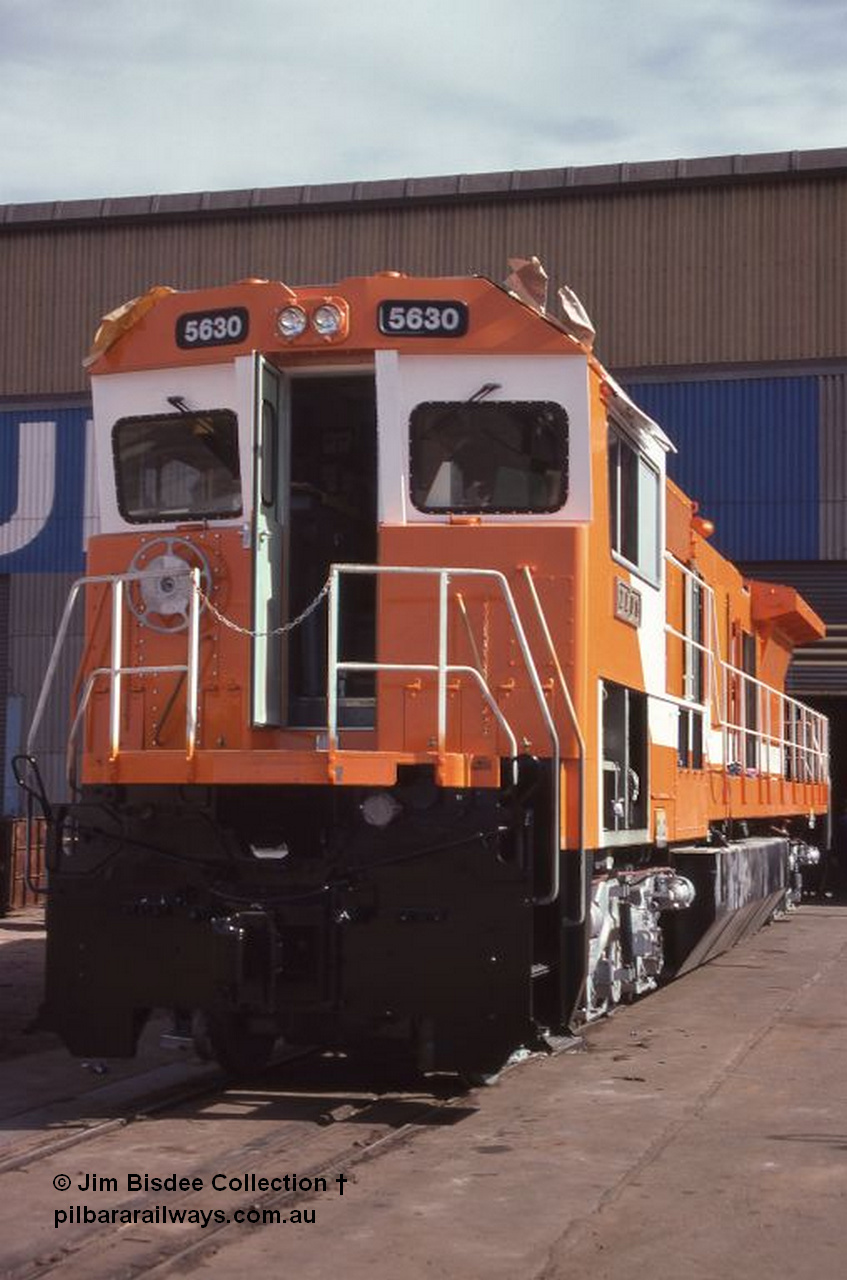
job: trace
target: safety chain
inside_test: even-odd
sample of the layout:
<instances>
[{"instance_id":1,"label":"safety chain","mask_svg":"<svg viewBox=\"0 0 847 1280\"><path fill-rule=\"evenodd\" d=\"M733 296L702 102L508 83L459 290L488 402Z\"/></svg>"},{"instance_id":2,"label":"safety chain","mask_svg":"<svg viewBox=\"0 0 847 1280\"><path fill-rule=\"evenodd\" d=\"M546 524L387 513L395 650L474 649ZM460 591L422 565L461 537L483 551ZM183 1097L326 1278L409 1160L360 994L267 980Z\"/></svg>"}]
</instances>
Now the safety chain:
<instances>
[{"instance_id":1,"label":"safety chain","mask_svg":"<svg viewBox=\"0 0 847 1280\"><path fill-rule=\"evenodd\" d=\"M231 630L237 633L255 638L265 638L285 634L292 631L309 617L320 605L329 592L332 579L328 577L321 589L310 603L293 619L270 631L256 631L242 626L226 616L216 607L205 593L198 588L198 595L201 601L218 621Z\"/></svg>"}]
</instances>

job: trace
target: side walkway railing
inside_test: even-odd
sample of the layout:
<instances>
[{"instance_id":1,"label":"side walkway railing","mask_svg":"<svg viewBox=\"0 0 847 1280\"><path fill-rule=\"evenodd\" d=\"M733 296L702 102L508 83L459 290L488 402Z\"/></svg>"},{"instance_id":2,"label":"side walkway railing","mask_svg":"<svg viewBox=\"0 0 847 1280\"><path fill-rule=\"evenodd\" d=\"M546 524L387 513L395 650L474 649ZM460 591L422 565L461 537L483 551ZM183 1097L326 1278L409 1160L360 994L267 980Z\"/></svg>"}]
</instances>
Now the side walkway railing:
<instances>
[{"instance_id":1,"label":"side walkway railing","mask_svg":"<svg viewBox=\"0 0 847 1280\"><path fill-rule=\"evenodd\" d=\"M728 661L721 655L713 588L676 557L667 556L668 562L702 592L705 605L704 642L665 623L665 633L682 644L685 657L684 668L689 671L697 660L702 660L705 670L705 695L701 702L691 697L671 698L681 706L704 714L704 729L719 730L722 736L722 768L730 775L757 775L807 783L823 783L829 780L828 722L825 716ZM705 733L704 750L708 754L708 732Z\"/></svg>"}]
</instances>

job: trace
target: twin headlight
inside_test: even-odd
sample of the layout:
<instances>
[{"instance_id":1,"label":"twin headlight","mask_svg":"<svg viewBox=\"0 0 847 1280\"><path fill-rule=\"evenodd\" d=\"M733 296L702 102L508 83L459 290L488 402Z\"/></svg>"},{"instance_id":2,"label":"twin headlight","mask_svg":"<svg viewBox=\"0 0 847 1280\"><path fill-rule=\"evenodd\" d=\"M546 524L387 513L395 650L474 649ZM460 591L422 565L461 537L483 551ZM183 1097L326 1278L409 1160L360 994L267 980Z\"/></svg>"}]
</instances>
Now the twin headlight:
<instances>
[{"instance_id":1,"label":"twin headlight","mask_svg":"<svg viewBox=\"0 0 847 1280\"><path fill-rule=\"evenodd\" d=\"M304 306L297 304L286 305L277 315L276 328L280 336L289 341L297 338L309 331L322 338L330 340L344 337L347 333L349 320L347 308L332 301L321 303L309 312Z\"/></svg>"}]
</instances>

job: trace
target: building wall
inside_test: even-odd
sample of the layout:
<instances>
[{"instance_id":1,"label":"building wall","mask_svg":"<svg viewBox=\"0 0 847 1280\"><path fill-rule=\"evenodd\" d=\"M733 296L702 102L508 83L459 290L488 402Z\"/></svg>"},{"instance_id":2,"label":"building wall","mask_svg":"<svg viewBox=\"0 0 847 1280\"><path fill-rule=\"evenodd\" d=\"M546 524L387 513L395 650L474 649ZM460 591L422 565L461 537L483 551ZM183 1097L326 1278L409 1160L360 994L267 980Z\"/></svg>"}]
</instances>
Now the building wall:
<instances>
[{"instance_id":1,"label":"building wall","mask_svg":"<svg viewBox=\"0 0 847 1280\"><path fill-rule=\"evenodd\" d=\"M632 394L664 427L680 451L669 460L669 470L680 485L699 500L704 514L716 523L715 541L727 555L743 560L783 560L840 561L847 557L847 369L823 374L694 378L682 377L676 380L626 379Z\"/></svg>"},{"instance_id":2,"label":"building wall","mask_svg":"<svg viewBox=\"0 0 847 1280\"><path fill-rule=\"evenodd\" d=\"M8 696L9 692L9 610L10 578L5 575L0 575L0 767L3 771L0 775L0 815L7 811L8 784L11 780L7 775L9 753L7 749L9 710Z\"/></svg>"},{"instance_id":3,"label":"building wall","mask_svg":"<svg viewBox=\"0 0 847 1280\"><path fill-rule=\"evenodd\" d=\"M789 689L797 698L847 696L847 402L845 373L827 375L685 378L676 381L628 380L630 394L662 425L679 450L668 459L668 472L700 505L701 513L715 524L714 544L753 577L795 586L827 623L827 638L796 652L789 674Z\"/></svg>"},{"instance_id":4,"label":"building wall","mask_svg":"<svg viewBox=\"0 0 847 1280\"><path fill-rule=\"evenodd\" d=\"M304 189L222 193L0 208L0 284L14 311L0 335L0 395L65 394L84 390L81 359L101 315L157 282L187 289L257 275L304 285L388 268L431 275L476 272L503 280L509 256L539 254L554 284L569 283L583 299L598 328L599 354L610 367L629 368L842 359L847 345L847 257L842 250L847 214L847 151L687 162L687 166L616 166Z\"/></svg>"},{"instance_id":5,"label":"building wall","mask_svg":"<svg viewBox=\"0 0 847 1280\"><path fill-rule=\"evenodd\" d=\"M660 423L679 451L668 458L669 473L700 505L701 513L715 524L714 544L730 558L749 560L816 560L824 557L821 545L820 509L822 477L827 462L821 415L821 379L788 376L652 382L628 381L628 389L635 399Z\"/></svg>"},{"instance_id":6,"label":"building wall","mask_svg":"<svg viewBox=\"0 0 847 1280\"><path fill-rule=\"evenodd\" d=\"M0 573L82 571L86 514L92 517L93 490L87 493L88 439L90 407L87 403L60 404L7 408L0 403Z\"/></svg>"},{"instance_id":7,"label":"building wall","mask_svg":"<svg viewBox=\"0 0 847 1280\"><path fill-rule=\"evenodd\" d=\"M89 405L44 403L39 406L0 410L0 749L2 814L21 813L23 798L11 775L11 757L23 749L71 583L84 571L84 542L96 522L89 442ZM64 757L71 689L81 642L82 615L75 617L36 746L48 793L56 800L65 798Z\"/></svg>"},{"instance_id":8,"label":"building wall","mask_svg":"<svg viewBox=\"0 0 847 1280\"><path fill-rule=\"evenodd\" d=\"M12 815L22 813L23 795L9 782L8 763L13 755L24 750L29 729L48 666L53 645L71 585L76 575L60 573L17 573L9 576L8 645L8 667L7 696L12 715L8 717L5 750L7 770L4 780L5 812ZM82 645L83 631L82 610L78 607L46 705L40 732L33 745L48 795L54 802L67 798L65 747L67 743L71 694Z\"/></svg>"},{"instance_id":9,"label":"building wall","mask_svg":"<svg viewBox=\"0 0 847 1280\"><path fill-rule=\"evenodd\" d=\"M818 597L833 631L826 658L797 668L820 694L847 694L847 658L839 655L847 630L840 603L847 592L847 337L847 150L839 150L353 184L0 207L0 291L6 311L0 335L0 736L4 811L19 802L8 773L7 758L24 740L68 586L81 567L84 535L94 525L83 357L102 314L159 282L187 289L257 275L305 285L388 268L430 275L477 272L501 281L511 256L539 255L554 287L566 281L578 292L596 324L598 353L677 442L670 471L716 523L716 543L731 555L786 581L836 584ZM61 672L39 744L50 787L59 788L72 672Z\"/></svg>"},{"instance_id":10,"label":"building wall","mask_svg":"<svg viewBox=\"0 0 847 1280\"><path fill-rule=\"evenodd\" d=\"M833 561L847 558L847 371L818 378L818 389L820 408L820 489L819 494L820 554L822 559Z\"/></svg>"}]
</instances>

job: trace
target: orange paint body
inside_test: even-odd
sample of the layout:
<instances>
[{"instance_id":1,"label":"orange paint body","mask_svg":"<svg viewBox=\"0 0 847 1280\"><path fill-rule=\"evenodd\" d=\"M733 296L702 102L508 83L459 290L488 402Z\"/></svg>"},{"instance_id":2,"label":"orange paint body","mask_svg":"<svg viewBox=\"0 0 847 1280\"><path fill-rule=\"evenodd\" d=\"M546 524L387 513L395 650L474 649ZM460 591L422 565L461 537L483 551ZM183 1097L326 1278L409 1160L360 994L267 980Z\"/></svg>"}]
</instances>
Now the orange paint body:
<instances>
[{"instance_id":1,"label":"orange paint body","mask_svg":"<svg viewBox=\"0 0 847 1280\"><path fill-rule=\"evenodd\" d=\"M200 615L196 745L186 750L187 677L177 674L122 676L118 751L110 741L111 680L99 676L93 687L80 739L79 774L84 783L320 784L392 786L402 764L432 764L439 784L450 787L499 787L512 749L490 699L514 731L519 753L548 758L554 749L537 688L550 711L561 755L561 843L564 848L703 840L712 825L730 818L764 820L827 811L824 726L811 720L787 737L784 680L793 645L824 633L820 619L790 590L746 582L698 531L694 505L671 483L660 479L660 555L653 583L612 548L609 467L609 421L621 421L624 438L645 445L660 476L658 438L642 420L627 424L627 403L597 360L557 325L483 279L424 280L385 275L339 282L326 291L255 281L189 294L167 293L132 321L132 310L103 334L112 342L95 357L91 371L118 403L122 378L135 396L140 374L178 389L181 371L234 366L258 350L282 376L332 376L347 370L381 379L385 353L399 353L401 373L422 355L449 370L459 356L517 367L522 359L544 357L551 367L576 360L585 371L585 497L591 516L454 515L420 520L404 494L404 517L383 510L376 535L376 565L450 569L442 653L447 669L444 738L439 742L437 673L396 667L434 668L439 662L438 579L411 575L379 578L372 658L377 664L371 724L341 729L332 743L323 724L251 725L253 597L250 456L259 446L254 438L243 447L244 519L112 528L90 541L88 574L121 575L145 541L173 535L201 549L211 570L210 603L242 631L229 628L207 607ZM466 335L381 333L376 320L380 304L398 297L421 304L460 300L470 318ZM186 663L187 630L166 635L132 614L125 623L121 661L126 669ZM344 324L339 337L282 339L275 328L279 311L295 302L307 312L331 299L343 300ZM173 334L181 316L233 313L240 308L250 319L242 339L188 349L177 347ZM89 588L82 676L112 663L108 588ZM627 722L646 717L646 755L636 768L613 744L620 731L603 706L625 689ZM457 570L497 570L508 583L538 679L534 682L498 584ZM379 393L379 452L409 425ZM113 414L96 419L102 485L110 485ZM680 747L679 718L694 734L689 755ZM700 613L699 641L690 625L692 590ZM603 798L613 782L641 796ZM580 767L585 771L582 825L578 800ZM616 825L628 802L640 816ZM440 400L439 379L434 373L428 399ZM572 700L580 733L575 730L562 679ZM532 603L531 578L544 616ZM575 441L577 414L567 406Z\"/></svg>"}]
</instances>

